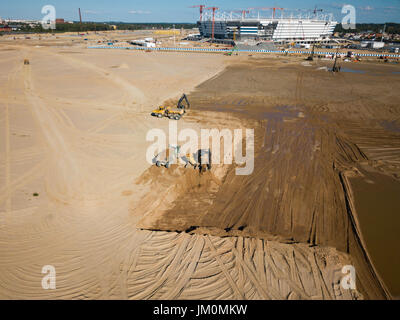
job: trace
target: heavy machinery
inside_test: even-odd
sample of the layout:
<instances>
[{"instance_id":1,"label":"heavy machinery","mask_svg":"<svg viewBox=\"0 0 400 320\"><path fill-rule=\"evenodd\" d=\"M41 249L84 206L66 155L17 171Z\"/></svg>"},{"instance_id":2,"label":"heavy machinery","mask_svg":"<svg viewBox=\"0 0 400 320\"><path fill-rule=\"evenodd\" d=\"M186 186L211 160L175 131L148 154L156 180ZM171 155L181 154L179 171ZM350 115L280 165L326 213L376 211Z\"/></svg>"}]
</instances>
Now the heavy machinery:
<instances>
[{"instance_id":1,"label":"heavy machinery","mask_svg":"<svg viewBox=\"0 0 400 320\"><path fill-rule=\"evenodd\" d=\"M185 167L185 168L189 165L193 166L194 169L196 169L198 164L197 163L197 162L194 157L194 154L193 153L189 153L185 155L185 157L181 158L186 162Z\"/></svg>"},{"instance_id":2,"label":"heavy machinery","mask_svg":"<svg viewBox=\"0 0 400 320\"><path fill-rule=\"evenodd\" d=\"M151 114L153 116L157 116L155 117L161 118L165 116L166 108L163 106L161 106L157 109L153 110Z\"/></svg>"},{"instance_id":3,"label":"heavy machinery","mask_svg":"<svg viewBox=\"0 0 400 320\"><path fill-rule=\"evenodd\" d=\"M172 120L180 120L181 117L186 113L185 109L182 109L174 110L169 107L167 107L165 112L165 116Z\"/></svg>"},{"instance_id":4,"label":"heavy machinery","mask_svg":"<svg viewBox=\"0 0 400 320\"><path fill-rule=\"evenodd\" d=\"M178 120L186 113L186 109L190 109L190 104L185 93L184 93L178 102L177 106L177 110L175 110L170 107L161 106L158 108L152 111L151 115L160 118L164 117L168 117L169 119Z\"/></svg>"},{"instance_id":5,"label":"heavy machinery","mask_svg":"<svg viewBox=\"0 0 400 320\"><path fill-rule=\"evenodd\" d=\"M24 65L29 65L30 63L29 59L24 59Z\"/></svg>"},{"instance_id":6,"label":"heavy machinery","mask_svg":"<svg viewBox=\"0 0 400 320\"><path fill-rule=\"evenodd\" d=\"M210 149L200 149L197 154L198 161L198 165L200 172L204 172L208 170L211 170L211 164L212 160L211 153Z\"/></svg>"},{"instance_id":7,"label":"heavy machinery","mask_svg":"<svg viewBox=\"0 0 400 320\"><path fill-rule=\"evenodd\" d=\"M339 49L338 47L335 55L335 57L334 64L331 70L331 72L336 73L340 72L341 68L341 66L338 66L337 61L339 56L338 51L339 53Z\"/></svg>"},{"instance_id":8,"label":"heavy machinery","mask_svg":"<svg viewBox=\"0 0 400 320\"><path fill-rule=\"evenodd\" d=\"M194 153L189 153L185 155L185 156L181 158L186 164L185 163L185 168L190 165L191 166L195 169L199 168L200 172L204 172L208 170L211 170L212 165L212 161L211 150L209 149L201 149Z\"/></svg>"},{"instance_id":9,"label":"heavy machinery","mask_svg":"<svg viewBox=\"0 0 400 320\"><path fill-rule=\"evenodd\" d=\"M175 146L169 145L168 149L167 149L160 153L156 155L154 159L153 158L153 163L155 163L157 167L159 167L163 166L168 169L170 166L170 164L174 163L175 160L178 159L180 150L180 146Z\"/></svg>"},{"instance_id":10,"label":"heavy machinery","mask_svg":"<svg viewBox=\"0 0 400 320\"><path fill-rule=\"evenodd\" d=\"M170 118L172 120L178 120L184 115L185 111L184 109L174 110L169 107L160 106L159 108L152 111L151 115L159 118L166 117Z\"/></svg>"},{"instance_id":11,"label":"heavy machinery","mask_svg":"<svg viewBox=\"0 0 400 320\"><path fill-rule=\"evenodd\" d=\"M306 59L306 61L312 61L314 60L315 48L315 40L312 47L312 50L310 56L309 55Z\"/></svg>"},{"instance_id":12,"label":"heavy machinery","mask_svg":"<svg viewBox=\"0 0 400 320\"><path fill-rule=\"evenodd\" d=\"M232 50L224 54L227 56L232 56L236 50L236 55L238 55L237 51L238 53L238 50L236 46L232 48Z\"/></svg>"},{"instance_id":13,"label":"heavy machinery","mask_svg":"<svg viewBox=\"0 0 400 320\"><path fill-rule=\"evenodd\" d=\"M185 111L190 108L190 104L186 95L187 94L183 94L178 102L177 107L179 109L184 109ZM185 104L183 102L185 101L186 103L186 107Z\"/></svg>"}]
</instances>

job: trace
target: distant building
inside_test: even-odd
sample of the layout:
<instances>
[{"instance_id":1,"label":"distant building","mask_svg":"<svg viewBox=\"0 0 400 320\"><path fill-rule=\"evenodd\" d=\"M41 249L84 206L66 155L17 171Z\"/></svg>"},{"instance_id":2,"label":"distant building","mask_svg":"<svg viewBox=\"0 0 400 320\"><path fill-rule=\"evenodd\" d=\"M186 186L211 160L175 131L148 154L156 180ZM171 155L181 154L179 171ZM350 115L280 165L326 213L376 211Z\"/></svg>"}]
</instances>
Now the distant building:
<instances>
[{"instance_id":1,"label":"distant building","mask_svg":"<svg viewBox=\"0 0 400 320\"><path fill-rule=\"evenodd\" d=\"M11 32L12 30L12 28L10 26L6 25L0 25L0 32Z\"/></svg>"},{"instance_id":2,"label":"distant building","mask_svg":"<svg viewBox=\"0 0 400 320\"><path fill-rule=\"evenodd\" d=\"M227 12L220 12L214 16L208 12L202 16L202 21L197 22L201 37L206 38L214 37L216 39L234 39L243 40L247 39L264 40L271 40L275 42L288 43L301 43L328 42L330 41L337 23L330 15L300 16L286 16L277 17L274 12L273 17L262 17L260 13L254 12L247 16L243 14L239 15Z\"/></svg>"},{"instance_id":3,"label":"distant building","mask_svg":"<svg viewBox=\"0 0 400 320\"><path fill-rule=\"evenodd\" d=\"M11 28L12 31L16 31L20 30L22 26L20 25L8 25L10 29Z\"/></svg>"},{"instance_id":4,"label":"distant building","mask_svg":"<svg viewBox=\"0 0 400 320\"><path fill-rule=\"evenodd\" d=\"M65 20L61 18L60 18L56 19L56 21L57 25L58 23L61 24L65 23Z\"/></svg>"},{"instance_id":5,"label":"distant building","mask_svg":"<svg viewBox=\"0 0 400 320\"><path fill-rule=\"evenodd\" d=\"M364 41L362 42L361 43L361 48L381 49L384 48L385 44L384 42L370 41Z\"/></svg>"}]
</instances>

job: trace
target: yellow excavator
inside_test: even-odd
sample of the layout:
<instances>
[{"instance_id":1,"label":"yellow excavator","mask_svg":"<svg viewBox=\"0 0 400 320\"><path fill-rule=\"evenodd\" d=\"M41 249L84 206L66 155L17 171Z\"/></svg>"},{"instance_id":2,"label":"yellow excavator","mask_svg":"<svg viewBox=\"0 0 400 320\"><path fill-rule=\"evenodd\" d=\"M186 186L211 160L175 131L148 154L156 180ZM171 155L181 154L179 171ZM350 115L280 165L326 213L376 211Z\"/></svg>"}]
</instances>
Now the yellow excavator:
<instances>
[{"instance_id":1,"label":"yellow excavator","mask_svg":"<svg viewBox=\"0 0 400 320\"><path fill-rule=\"evenodd\" d=\"M177 109L176 110L169 107L161 106L156 109L152 111L151 115L159 118L166 117L173 120L180 120L181 117L186 113L186 109L190 109L190 104L187 98L186 94L183 94L179 101L177 105Z\"/></svg>"}]
</instances>

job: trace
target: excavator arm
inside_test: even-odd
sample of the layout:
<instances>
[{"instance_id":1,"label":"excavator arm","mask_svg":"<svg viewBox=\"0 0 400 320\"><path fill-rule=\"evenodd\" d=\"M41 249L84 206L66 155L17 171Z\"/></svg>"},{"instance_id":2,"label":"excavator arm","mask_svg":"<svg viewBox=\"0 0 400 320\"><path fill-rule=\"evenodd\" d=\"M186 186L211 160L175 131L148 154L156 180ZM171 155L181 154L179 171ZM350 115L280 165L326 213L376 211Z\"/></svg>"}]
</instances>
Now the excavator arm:
<instances>
[{"instance_id":1,"label":"excavator arm","mask_svg":"<svg viewBox=\"0 0 400 320\"><path fill-rule=\"evenodd\" d=\"M187 94L183 94L178 103L177 108L182 109L188 109L190 108L190 104L186 95ZM183 103L183 101L185 101L187 106L186 107Z\"/></svg>"}]
</instances>

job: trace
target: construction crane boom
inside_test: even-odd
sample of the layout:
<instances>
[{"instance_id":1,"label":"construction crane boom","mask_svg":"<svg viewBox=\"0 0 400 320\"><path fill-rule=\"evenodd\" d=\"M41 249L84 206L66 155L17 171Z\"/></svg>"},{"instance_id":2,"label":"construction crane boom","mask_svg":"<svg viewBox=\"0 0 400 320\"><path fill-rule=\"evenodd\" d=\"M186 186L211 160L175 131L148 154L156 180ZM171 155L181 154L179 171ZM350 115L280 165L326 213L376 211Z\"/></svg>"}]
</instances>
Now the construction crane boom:
<instances>
[{"instance_id":1,"label":"construction crane boom","mask_svg":"<svg viewBox=\"0 0 400 320\"><path fill-rule=\"evenodd\" d=\"M255 8L250 8L247 10L258 10L262 11L271 10L273 11L273 19L275 18L276 12L277 10L281 10L281 11L285 10L284 8L276 7L253 7Z\"/></svg>"},{"instance_id":2,"label":"construction crane boom","mask_svg":"<svg viewBox=\"0 0 400 320\"><path fill-rule=\"evenodd\" d=\"M235 11L231 11L234 12L240 13L242 14L242 18L245 19L246 15L247 14L251 12L248 10L233 10Z\"/></svg>"},{"instance_id":3,"label":"construction crane boom","mask_svg":"<svg viewBox=\"0 0 400 320\"><path fill-rule=\"evenodd\" d=\"M203 11L206 6L204 5L195 5L188 7L191 8L199 8L200 13L200 17L199 21L201 22L203 17Z\"/></svg>"}]
</instances>

